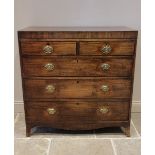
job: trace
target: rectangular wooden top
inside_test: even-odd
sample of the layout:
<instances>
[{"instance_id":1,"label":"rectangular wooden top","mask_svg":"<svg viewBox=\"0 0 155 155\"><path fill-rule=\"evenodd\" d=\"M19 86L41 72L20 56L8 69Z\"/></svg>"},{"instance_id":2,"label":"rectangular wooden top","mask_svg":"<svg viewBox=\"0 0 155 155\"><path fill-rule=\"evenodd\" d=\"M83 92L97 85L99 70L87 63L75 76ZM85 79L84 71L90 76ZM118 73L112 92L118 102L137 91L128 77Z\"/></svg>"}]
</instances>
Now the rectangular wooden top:
<instances>
[{"instance_id":1,"label":"rectangular wooden top","mask_svg":"<svg viewBox=\"0 0 155 155\"><path fill-rule=\"evenodd\" d=\"M138 31L127 27L123 27L119 26L121 27L29 27L18 31L19 40L20 39L136 39L137 37Z\"/></svg>"},{"instance_id":2,"label":"rectangular wooden top","mask_svg":"<svg viewBox=\"0 0 155 155\"><path fill-rule=\"evenodd\" d=\"M53 33L53 31L56 32L67 32L65 31L70 32L70 31L73 32L71 31L78 32L96 32L101 31L99 32L115 31L138 31L133 29L132 29L128 27L120 26L115 27L117 26L113 27L29 27L19 30L22 31L32 31L30 32L39 31L45 31L43 32L47 31L45 32L49 31L48 32L52 31Z\"/></svg>"}]
</instances>

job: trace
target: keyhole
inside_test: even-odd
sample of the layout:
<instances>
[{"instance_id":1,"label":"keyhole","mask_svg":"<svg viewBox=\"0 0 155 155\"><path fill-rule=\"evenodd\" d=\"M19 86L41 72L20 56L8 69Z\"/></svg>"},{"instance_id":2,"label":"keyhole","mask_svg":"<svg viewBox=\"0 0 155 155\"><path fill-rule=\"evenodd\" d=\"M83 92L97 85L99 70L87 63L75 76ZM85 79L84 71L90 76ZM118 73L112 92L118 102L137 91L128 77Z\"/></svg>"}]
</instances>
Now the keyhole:
<instances>
[{"instance_id":1,"label":"keyhole","mask_svg":"<svg viewBox=\"0 0 155 155\"><path fill-rule=\"evenodd\" d=\"M78 79L77 82L78 83L79 83Z\"/></svg>"}]
</instances>

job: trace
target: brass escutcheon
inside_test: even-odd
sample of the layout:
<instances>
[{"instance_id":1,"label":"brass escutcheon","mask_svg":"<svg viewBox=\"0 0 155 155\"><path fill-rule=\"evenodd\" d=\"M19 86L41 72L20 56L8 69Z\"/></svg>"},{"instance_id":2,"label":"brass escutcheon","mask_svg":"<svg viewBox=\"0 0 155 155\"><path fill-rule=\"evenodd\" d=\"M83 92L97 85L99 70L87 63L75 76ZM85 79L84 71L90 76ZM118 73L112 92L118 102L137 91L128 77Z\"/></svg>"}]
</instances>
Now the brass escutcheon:
<instances>
[{"instance_id":1,"label":"brass escutcheon","mask_svg":"<svg viewBox=\"0 0 155 155\"><path fill-rule=\"evenodd\" d=\"M98 110L103 114L104 114L108 113L109 109L106 107L102 107Z\"/></svg>"},{"instance_id":2,"label":"brass escutcheon","mask_svg":"<svg viewBox=\"0 0 155 155\"><path fill-rule=\"evenodd\" d=\"M54 70L54 66L55 67L53 63L48 63L44 66L47 71L51 71Z\"/></svg>"},{"instance_id":3,"label":"brass escutcheon","mask_svg":"<svg viewBox=\"0 0 155 155\"><path fill-rule=\"evenodd\" d=\"M101 88L102 91L105 92L109 91L109 89L108 85L102 85Z\"/></svg>"},{"instance_id":4,"label":"brass escutcheon","mask_svg":"<svg viewBox=\"0 0 155 155\"><path fill-rule=\"evenodd\" d=\"M53 108L48 108L47 111L49 115L54 115L56 112L57 111Z\"/></svg>"},{"instance_id":5,"label":"brass escutcheon","mask_svg":"<svg viewBox=\"0 0 155 155\"><path fill-rule=\"evenodd\" d=\"M107 44L103 45L103 47L101 48L101 52L104 54L109 54L110 53L112 49L110 45L108 44Z\"/></svg>"},{"instance_id":6,"label":"brass escutcheon","mask_svg":"<svg viewBox=\"0 0 155 155\"><path fill-rule=\"evenodd\" d=\"M43 47L43 50L45 54L51 54L53 51L53 47L49 45L47 45Z\"/></svg>"},{"instance_id":7,"label":"brass escutcheon","mask_svg":"<svg viewBox=\"0 0 155 155\"><path fill-rule=\"evenodd\" d=\"M48 93L53 93L55 91L55 87L52 85L48 85L47 84L46 89Z\"/></svg>"},{"instance_id":8,"label":"brass escutcheon","mask_svg":"<svg viewBox=\"0 0 155 155\"><path fill-rule=\"evenodd\" d=\"M104 64L101 64L101 67L104 71L109 69L110 67L110 65L106 63L102 63Z\"/></svg>"}]
</instances>

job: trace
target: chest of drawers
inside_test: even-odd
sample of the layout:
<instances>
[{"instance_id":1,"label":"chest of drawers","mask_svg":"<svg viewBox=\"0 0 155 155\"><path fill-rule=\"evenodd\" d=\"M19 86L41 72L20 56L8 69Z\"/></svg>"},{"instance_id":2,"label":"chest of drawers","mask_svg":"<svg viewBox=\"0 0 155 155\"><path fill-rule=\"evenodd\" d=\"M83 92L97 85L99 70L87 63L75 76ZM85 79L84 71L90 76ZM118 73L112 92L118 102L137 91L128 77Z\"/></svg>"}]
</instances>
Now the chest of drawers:
<instances>
[{"instance_id":1,"label":"chest of drawers","mask_svg":"<svg viewBox=\"0 0 155 155\"><path fill-rule=\"evenodd\" d=\"M130 136L130 119L134 74L134 70L137 36L137 31L124 27L100 27L96 28L90 27L86 28L78 27L70 28L72 27L59 28L51 27L31 27L19 31L18 33L21 68L23 91L26 127L26 135L30 136L32 127L39 126L70 130L89 130L107 127L121 127L123 132L128 136Z\"/></svg>"}]
</instances>

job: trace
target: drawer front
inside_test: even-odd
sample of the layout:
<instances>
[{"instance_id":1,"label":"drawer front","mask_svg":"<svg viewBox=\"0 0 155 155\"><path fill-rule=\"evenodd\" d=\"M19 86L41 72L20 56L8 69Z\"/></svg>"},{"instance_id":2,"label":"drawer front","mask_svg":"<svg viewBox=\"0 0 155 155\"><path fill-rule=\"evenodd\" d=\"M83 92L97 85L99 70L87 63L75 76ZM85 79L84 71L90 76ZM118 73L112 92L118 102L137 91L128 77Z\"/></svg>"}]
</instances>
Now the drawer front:
<instances>
[{"instance_id":1,"label":"drawer front","mask_svg":"<svg viewBox=\"0 0 155 155\"><path fill-rule=\"evenodd\" d=\"M132 70L133 59L131 58L82 58L77 58L79 59L73 58L34 58L30 57L32 58L23 58L23 70L24 76L110 76L131 76Z\"/></svg>"},{"instance_id":2,"label":"drawer front","mask_svg":"<svg viewBox=\"0 0 155 155\"><path fill-rule=\"evenodd\" d=\"M76 55L76 43L74 42L45 42L41 41L43 42L35 41L24 41L22 42L21 43L21 48L22 54L29 55L52 55L50 56L55 55Z\"/></svg>"},{"instance_id":3,"label":"drawer front","mask_svg":"<svg viewBox=\"0 0 155 155\"><path fill-rule=\"evenodd\" d=\"M47 80L31 79L25 79L24 83L25 95L26 99L44 99L63 98L130 98L131 88L131 81L128 79L102 79L104 78L82 79L78 78L76 79L51 79Z\"/></svg>"},{"instance_id":4,"label":"drawer front","mask_svg":"<svg viewBox=\"0 0 155 155\"><path fill-rule=\"evenodd\" d=\"M32 58L23 58L23 70L24 76L76 76L78 75L77 70L78 68L77 63L77 59L73 58L34 58L30 57Z\"/></svg>"},{"instance_id":5,"label":"drawer front","mask_svg":"<svg viewBox=\"0 0 155 155\"><path fill-rule=\"evenodd\" d=\"M101 124L106 121L127 121L128 119L128 115L129 103L127 102L104 102L84 101L77 102L73 101L65 101L55 102L51 101L53 102L27 102L26 105L29 110L27 112L27 118L28 122L35 123L39 122L40 124L44 124L51 125L56 128L57 127L71 129L85 129L91 126L88 125L96 126L97 124Z\"/></svg>"},{"instance_id":6,"label":"drawer front","mask_svg":"<svg viewBox=\"0 0 155 155\"><path fill-rule=\"evenodd\" d=\"M80 42L80 55L132 55L134 54L135 46L135 42L133 41L109 41L105 42Z\"/></svg>"},{"instance_id":7,"label":"drawer front","mask_svg":"<svg viewBox=\"0 0 155 155\"><path fill-rule=\"evenodd\" d=\"M115 57L107 58L108 57L100 58L91 57L87 59L84 58L78 59L78 67L79 75L82 76L95 76L112 77L131 76L132 74L133 59L131 58L113 58Z\"/></svg>"}]
</instances>

